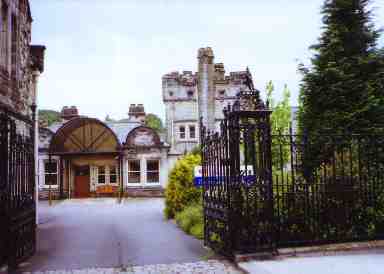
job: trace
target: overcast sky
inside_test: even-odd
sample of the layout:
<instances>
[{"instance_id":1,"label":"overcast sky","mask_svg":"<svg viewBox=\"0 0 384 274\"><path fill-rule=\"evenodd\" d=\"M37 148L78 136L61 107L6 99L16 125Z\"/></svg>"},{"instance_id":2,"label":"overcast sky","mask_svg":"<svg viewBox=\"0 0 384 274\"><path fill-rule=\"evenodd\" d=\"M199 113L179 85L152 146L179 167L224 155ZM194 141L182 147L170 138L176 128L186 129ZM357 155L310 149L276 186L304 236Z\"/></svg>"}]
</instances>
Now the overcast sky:
<instances>
[{"instance_id":1,"label":"overcast sky","mask_svg":"<svg viewBox=\"0 0 384 274\"><path fill-rule=\"evenodd\" d=\"M39 107L60 110L65 105L77 105L81 114L104 119L107 114L116 119L127 117L129 103L143 103L147 111L164 117L164 108L161 95L161 78L163 74L177 70L197 70L197 50L201 47L212 46L216 62L223 62L227 72L241 70L248 66L252 73L256 86L264 92L267 81L272 80L276 87L275 96L279 97L284 85L287 84L292 94L292 104L296 105L300 80L297 68L299 62L307 63L311 54L308 47L316 41L320 34L321 28L320 8L323 0L190 0L137 0L30 0L33 18L32 43L46 45L46 66L39 85ZM374 0L377 27L384 26L384 0ZM379 44L384 45L382 37Z\"/></svg>"}]
</instances>

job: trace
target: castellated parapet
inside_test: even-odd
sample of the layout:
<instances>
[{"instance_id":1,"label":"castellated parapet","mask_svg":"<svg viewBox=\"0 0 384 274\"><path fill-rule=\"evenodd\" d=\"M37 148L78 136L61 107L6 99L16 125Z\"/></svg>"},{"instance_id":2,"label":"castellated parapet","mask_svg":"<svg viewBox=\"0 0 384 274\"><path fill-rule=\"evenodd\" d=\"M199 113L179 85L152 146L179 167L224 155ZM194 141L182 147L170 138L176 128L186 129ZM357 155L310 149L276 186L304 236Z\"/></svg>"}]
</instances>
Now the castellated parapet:
<instances>
[{"instance_id":1,"label":"castellated parapet","mask_svg":"<svg viewBox=\"0 0 384 274\"><path fill-rule=\"evenodd\" d=\"M180 154L189 151L199 143L199 117L204 117L203 122L210 131L217 131L220 122L223 118L223 108L234 101L238 92L242 89L246 88L243 83L247 73L246 70L226 73L224 63L214 63L215 56L212 49L208 47L199 49L197 54L198 64L198 72L189 71L177 72L177 71L166 74L162 77L162 90L166 116L165 124L167 131L167 141L171 146L171 153Z\"/></svg>"}]
</instances>

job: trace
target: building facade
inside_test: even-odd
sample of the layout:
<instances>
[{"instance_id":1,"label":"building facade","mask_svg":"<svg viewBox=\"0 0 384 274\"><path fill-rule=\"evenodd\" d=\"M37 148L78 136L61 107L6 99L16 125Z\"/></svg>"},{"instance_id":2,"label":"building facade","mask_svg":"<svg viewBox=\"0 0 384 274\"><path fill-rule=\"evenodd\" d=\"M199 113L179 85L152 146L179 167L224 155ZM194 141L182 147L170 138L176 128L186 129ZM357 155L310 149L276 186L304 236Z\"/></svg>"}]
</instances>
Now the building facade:
<instances>
[{"instance_id":1,"label":"building facade","mask_svg":"<svg viewBox=\"0 0 384 274\"><path fill-rule=\"evenodd\" d=\"M208 47L199 49L197 58L198 60L198 72L184 71L181 73L177 72L173 72L166 74L162 77L162 92L165 109L166 142L171 145L170 157L177 157L182 154L190 151L199 144L199 120L202 116L203 123L209 130L213 131L217 130L220 122L223 118L223 108L234 101L238 92L242 89L245 89L244 81L247 71L239 71L226 74L223 63L215 63L212 49Z\"/></svg>"},{"instance_id":2,"label":"building facade","mask_svg":"<svg viewBox=\"0 0 384 274\"><path fill-rule=\"evenodd\" d=\"M10 109L20 114L31 117L32 113L31 107L36 101L36 89L38 77L44 68L44 46L31 45L31 27L32 19L28 0L0 0L0 105Z\"/></svg>"},{"instance_id":3,"label":"building facade","mask_svg":"<svg viewBox=\"0 0 384 274\"><path fill-rule=\"evenodd\" d=\"M61 121L53 124L49 127L40 127L39 154L39 187L40 198L45 199L50 195L54 198L75 198L126 195L143 195L154 196L161 195L166 183L168 174L168 162L167 155L170 147L162 140L156 131L144 125L145 113L143 105L131 105L128 112L129 117L126 122L104 122L97 119L79 115L77 107L63 107L61 114Z\"/></svg>"},{"instance_id":4,"label":"building facade","mask_svg":"<svg viewBox=\"0 0 384 274\"><path fill-rule=\"evenodd\" d=\"M204 125L211 131L215 131L223 119L223 108L234 101L238 92L246 87L244 83L248 72L242 71L226 73L222 63L215 63L212 48L199 48L198 55L198 71L194 73L190 71L168 73L162 77L162 88L166 117L165 125L166 131L165 136L159 136L156 131L145 126L145 111L143 105L130 105L126 122L106 122L80 115L75 107L63 107L61 114L61 121L48 127L40 127L39 154L39 180L40 198L47 198L51 194L53 198L80 197L86 197L123 194L128 195L143 195L143 191L148 191L151 196L158 190L159 196L166 185L169 171L177 160L185 153L190 151L199 144L199 121L202 116Z\"/></svg>"}]
</instances>

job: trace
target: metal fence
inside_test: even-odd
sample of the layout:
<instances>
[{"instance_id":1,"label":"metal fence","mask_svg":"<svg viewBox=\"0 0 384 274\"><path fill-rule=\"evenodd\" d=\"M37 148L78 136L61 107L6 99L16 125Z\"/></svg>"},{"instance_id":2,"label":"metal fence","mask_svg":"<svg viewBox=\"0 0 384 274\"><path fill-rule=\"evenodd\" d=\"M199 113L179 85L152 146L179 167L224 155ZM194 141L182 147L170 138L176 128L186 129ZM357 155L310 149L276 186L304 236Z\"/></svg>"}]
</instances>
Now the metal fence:
<instances>
[{"instance_id":1,"label":"metal fence","mask_svg":"<svg viewBox=\"0 0 384 274\"><path fill-rule=\"evenodd\" d=\"M34 127L33 120L27 117L14 112L2 106L0 108L0 224L0 265L7 264L13 269L21 262L33 254L35 250L35 204L34 189L35 185L34 162Z\"/></svg>"},{"instance_id":2,"label":"metal fence","mask_svg":"<svg viewBox=\"0 0 384 274\"><path fill-rule=\"evenodd\" d=\"M326 134L309 136L305 135L293 135L291 131L287 134L272 135L273 183L273 199L275 216L276 236L275 240L278 246L304 245L374 239L384 239L384 134Z\"/></svg>"},{"instance_id":3,"label":"metal fence","mask_svg":"<svg viewBox=\"0 0 384 274\"><path fill-rule=\"evenodd\" d=\"M249 84L249 91L240 93L234 105L224 110L224 119L220 125L220 131L215 133L207 131L201 121L202 169L202 176L204 211L204 238L205 244L221 254L231 257L239 253L250 253L262 251L273 251L280 247L285 247L375 239L384 239L384 134L326 134L311 136L306 134L296 135L291 132L271 134L270 113L263 105L258 97L258 92Z\"/></svg>"}]
</instances>

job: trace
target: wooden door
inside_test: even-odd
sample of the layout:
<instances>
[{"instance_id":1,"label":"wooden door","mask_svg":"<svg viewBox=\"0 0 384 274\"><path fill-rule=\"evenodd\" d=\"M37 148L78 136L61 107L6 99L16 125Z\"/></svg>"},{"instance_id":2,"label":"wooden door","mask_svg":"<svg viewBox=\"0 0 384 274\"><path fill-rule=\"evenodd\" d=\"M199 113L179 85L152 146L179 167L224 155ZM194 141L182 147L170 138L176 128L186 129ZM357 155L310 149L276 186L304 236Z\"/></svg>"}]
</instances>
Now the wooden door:
<instances>
[{"instance_id":1,"label":"wooden door","mask_svg":"<svg viewBox=\"0 0 384 274\"><path fill-rule=\"evenodd\" d=\"M76 167L75 178L75 190L74 190L76 199L77 198L85 198L90 196L90 183L89 166L82 166L80 167Z\"/></svg>"}]
</instances>

